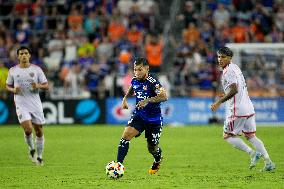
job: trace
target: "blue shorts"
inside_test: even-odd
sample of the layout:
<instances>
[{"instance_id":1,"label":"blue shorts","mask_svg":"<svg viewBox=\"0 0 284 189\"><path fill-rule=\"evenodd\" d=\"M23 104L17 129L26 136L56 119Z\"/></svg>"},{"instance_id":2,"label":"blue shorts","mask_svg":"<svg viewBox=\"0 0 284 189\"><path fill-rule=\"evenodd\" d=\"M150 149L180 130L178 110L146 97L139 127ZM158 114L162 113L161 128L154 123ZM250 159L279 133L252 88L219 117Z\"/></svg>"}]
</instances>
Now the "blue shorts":
<instances>
[{"instance_id":1,"label":"blue shorts","mask_svg":"<svg viewBox=\"0 0 284 189\"><path fill-rule=\"evenodd\" d=\"M162 128L163 124L162 119L160 123L152 122L148 122L144 120L138 115L132 115L132 116L128 122L127 126L133 127L134 128L139 131L139 134L135 137L139 137L142 133L144 130L145 132L145 138L147 138L147 142L151 144L155 145L159 144L159 142L162 130Z\"/></svg>"}]
</instances>

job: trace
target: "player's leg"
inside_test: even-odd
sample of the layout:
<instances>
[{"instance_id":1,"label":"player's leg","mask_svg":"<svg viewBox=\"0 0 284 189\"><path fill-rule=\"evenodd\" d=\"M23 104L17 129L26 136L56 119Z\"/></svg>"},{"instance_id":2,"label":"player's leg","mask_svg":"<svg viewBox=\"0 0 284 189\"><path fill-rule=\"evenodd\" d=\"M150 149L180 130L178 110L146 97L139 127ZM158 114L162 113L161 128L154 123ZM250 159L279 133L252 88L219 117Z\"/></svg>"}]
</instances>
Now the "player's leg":
<instances>
[{"instance_id":1,"label":"player's leg","mask_svg":"<svg viewBox=\"0 0 284 189\"><path fill-rule=\"evenodd\" d=\"M135 129L135 128L131 126L130 126L125 127L125 128L119 143L118 148L117 158L117 162L123 163L124 159L128 152L130 140L134 137L138 135L139 135L139 131Z\"/></svg>"},{"instance_id":2,"label":"player's leg","mask_svg":"<svg viewBox=\"0 0 284 189\"><path fill-rule=\"evenodd\" d=\"M33 127L35 131L36 137L36 142L37 160L37 164L39 165L43 165L43 160L42 156L44 148L44 142L45 142L43 130L43 124L45 124L45 122L44 115L42 111L37 111L39 112L34 112L31 114Z\"/></svg>"},{"instance_id":3,"label":"player's leg","mask_svg":"<svg viewBox=\"0 0 284 189\"><path fill-rule=\"evenodd\" d=\"M31 161L36 162L36 154L35 152L34 143L32 129L32 125L31 120L27 120L22 122L21 123L21 127L22 127L24 131L24 135L25 141L29 148L29 157Z\"/></svg>"},{"instance_id":4,"label":"player's leg","mask_svg":"<svg viewBox=\"0 0 284 189\"><path fill-rule=\"evenodd\" d=\"M37 157L37 164L39 165L43 165L43 161L42 156L44 148L44 143L45 141L43 131L43 126L38 124L33 123L33 125L36 135L36 141Z\"/></svg>"},{"instance_id":5,"label":"player's leg","mask_svg":"<svg viewBox=\"0 0 284 189\"><path fill-rule=\"evenodd\" d=\"M251 156L254 154L254 150L253 150L240 138L235 135L241 134L245 121L243 118L238 118L230 119L232 118L227 118L224 125L224 131L223 138L234 147L247 153Z\"/></svg>"},{"instance_id":6,"label":"player's leg","mask_svg":"<svg viewBox=\"0 0 284 189\"><path fill-rule=\"evenodd\" d=\"M256 154L255 155L252 159L250 167L251 168L255 167L256 164L262 155L263 156L265 163L265 165L264 170L269 171L275 169L275 165L271 160L267 151L263 143L255 134L256 129L255 116L251 116L253 117L248 118L246 122L244 127L243 132L248 141L254 146L256 150Z\"/></svg>"},{"instance_id":7,"label":"player's leg","mask_svg":"<svg viewBox=\"0 0 284 189\"><path fill-rule=\"evenodd\" d=\"M162 123L160 124L151 124L145 131L145 135L147 139L147 147L150 154L152 154L154 161L151 168L149 170L149 174L154 174L160 169L162 158L162 150L160 146L159 148L159 142L162 130Z\"/></svg>"},{"instance_id":8,"label":"player's leg","mask_svg":"<svg viewBox=\"0 0 284 189\"><path fill-rule=\"evenodd\" d=\"M36 162L36 155L34 146L34 142L33 138L31 116L29 112L23 108L16 106L16 111L19 122L24 131L24 137L25 141L29 148L29 157L32 162Z\"/></svg>"}]
</instances>

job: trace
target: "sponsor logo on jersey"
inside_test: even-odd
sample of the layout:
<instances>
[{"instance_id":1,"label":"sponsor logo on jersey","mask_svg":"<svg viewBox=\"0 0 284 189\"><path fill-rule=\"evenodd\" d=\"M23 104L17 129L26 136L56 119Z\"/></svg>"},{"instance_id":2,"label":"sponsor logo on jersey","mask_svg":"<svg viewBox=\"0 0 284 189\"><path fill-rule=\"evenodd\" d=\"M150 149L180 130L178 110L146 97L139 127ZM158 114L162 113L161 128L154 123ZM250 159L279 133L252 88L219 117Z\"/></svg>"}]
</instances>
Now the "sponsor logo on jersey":
<instances>
[{"instance_id":1,"label":"sponsor logo on jersey","mask_svg":"<svg viewBox=\"0 0 284 189\"><path fill-rule=\"evenodd\" d=\"M34 73L32 72L28 74L32 77L34 77Z\"/></svg>"}]
</instances>

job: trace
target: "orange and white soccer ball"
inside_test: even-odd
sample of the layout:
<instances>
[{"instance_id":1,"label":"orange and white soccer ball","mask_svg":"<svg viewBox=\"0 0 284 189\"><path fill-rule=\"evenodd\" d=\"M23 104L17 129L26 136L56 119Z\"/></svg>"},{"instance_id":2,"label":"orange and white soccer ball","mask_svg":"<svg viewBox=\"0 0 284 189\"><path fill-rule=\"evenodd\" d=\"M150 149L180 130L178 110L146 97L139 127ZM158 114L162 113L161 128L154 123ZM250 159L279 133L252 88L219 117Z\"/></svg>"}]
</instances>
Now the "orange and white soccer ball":
<instances>
[{"instance_id":1,"label":"orange and white soccer ball","mask_svg":"<svg viewBox=\"0 0 284 189\"><path fill-rule=\"evenodd\" d=\"M125 169L123 165L119 162L111 161L111 162L107 164L105 170L106 168L106 174L109 178L116 179L120 178L124 175Z\"/></svg>"}]
</instances>

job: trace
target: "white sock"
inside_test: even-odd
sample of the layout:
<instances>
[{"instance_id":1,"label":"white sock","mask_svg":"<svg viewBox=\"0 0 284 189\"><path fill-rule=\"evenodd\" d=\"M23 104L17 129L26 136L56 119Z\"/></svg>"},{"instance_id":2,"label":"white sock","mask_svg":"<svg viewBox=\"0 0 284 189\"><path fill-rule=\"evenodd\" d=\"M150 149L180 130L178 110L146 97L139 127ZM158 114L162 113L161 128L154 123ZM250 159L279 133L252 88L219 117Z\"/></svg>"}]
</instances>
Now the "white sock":
<instances>
[{"instance_id":1,"label":"white sock","mask_svg":"<svg viewBox=\"0 0 284 189\"><path fill-rule=\"evenodd\" d=\"M36 141L37 153L38 157L42 159L42 155L44 147L44 135L41 137L37 137L36 135Z\"/></svg>"},{"instance_id":2,"label":"white sock","mask_svg":"<svg viewBox=\"0 0 284 189\"><path fill-rule=\"evenodd\" d=\"M246 152L250 155L255 151L253 150L241 139L237 137L230 137L226 139L224 139L234 147L238 149Z\"/></svg>"},{"instance_id":3,"label":"white sock","mask_svg":"<svg viewBox=\"0 0 284 189\"><path fill-rule=\"evenodd\" d=\"M32 135L32 133L29 135L27 135L24 133L25 142L27 143L30 151L34 149L33 133Z\"/></svg>"},{"instance_id":4,"label":"white sock","mask_svg":"<svg viewBox=\"0 0 284 189\"><path fill-rule=\"evenodd\" d=\"M263 142L258 138L255 135L254 137L249 139L249 143L250 141L251 143L255 148L256 150L262 154L265 161L265 162L269 162L271 161L268 153L265 147L264 146Z\"/></svg>"}]
</instances>

